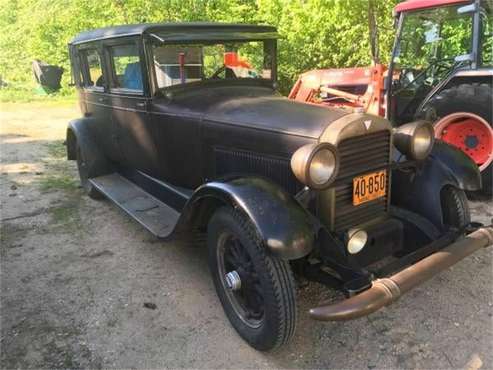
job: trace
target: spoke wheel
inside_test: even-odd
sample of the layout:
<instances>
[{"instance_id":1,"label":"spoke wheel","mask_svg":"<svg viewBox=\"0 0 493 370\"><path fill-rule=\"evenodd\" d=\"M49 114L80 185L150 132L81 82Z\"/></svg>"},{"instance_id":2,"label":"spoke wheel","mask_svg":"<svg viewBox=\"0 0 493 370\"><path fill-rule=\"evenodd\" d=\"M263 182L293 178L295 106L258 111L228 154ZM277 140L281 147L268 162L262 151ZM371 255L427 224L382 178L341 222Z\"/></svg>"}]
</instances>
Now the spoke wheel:
<instances>
[{"instance_id":1,"label":"spoke wheel","mask_svg":"<svg viewBox=\"0 0 493 370\"><path fill-rule=\"evenodd\" d=\"M294 333L296 324L296 311L295 286L289 263L269 254L249 218L239 211L229 207L222 207L215 211L209 222L207 232L207 241L209 252L209 265L217 294L227 317L232 325L241 337L255 349L266 351L275 349L288 342Z\"/></svg>"},{"instance_id":2,"label":"spoke wheel","mask_svg":"<svg viewBox=\"0 0 493 370\"><path fill-rule=\"evenodd\" d=\"M238 316L242 319L245 324L253 328L258 328L264 316L264 300L259 279L251 258L239 239L227 231L219 236L219 244L217 250L217 262L222 283L224 288L233 308ZM228 273L236 272L239 279L238 287L233 286L227 279Z\"/></svg>"}]
</instances>

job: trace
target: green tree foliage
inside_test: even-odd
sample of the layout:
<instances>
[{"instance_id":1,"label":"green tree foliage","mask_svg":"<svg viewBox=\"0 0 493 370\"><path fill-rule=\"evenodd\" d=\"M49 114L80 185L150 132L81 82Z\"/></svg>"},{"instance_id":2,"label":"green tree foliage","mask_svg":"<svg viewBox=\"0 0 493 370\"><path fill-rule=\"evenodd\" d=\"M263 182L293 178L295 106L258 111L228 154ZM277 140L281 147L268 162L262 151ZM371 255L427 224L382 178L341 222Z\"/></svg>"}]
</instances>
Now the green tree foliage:
<instances>
[{"instance_id":1,"label":"green tree foliage","mask_svg":"<svg viewBox=\"0 0 493 370\"><path fill-rule=\"evenodd\" d=\"M284 92L288 91L300 73L309 69L367 65L371 62L368 26L368 2L364 0L0 0L0 77L11 84L22 86L32 81L30 66L32 59L40 59L49 63L62 66L69 72L67 44L74 35L81 31L99 27L130 23L180 21L216 21L267 24L277 26L282 38L279 44L279 74L281 87ZM396 0L376 1L377 18L379 25L379 42L382 62L386 62L389 56L393 37L391 12ZM67 85L70 73L65 73L63 84Z\"/></svg>"}]
</instances>

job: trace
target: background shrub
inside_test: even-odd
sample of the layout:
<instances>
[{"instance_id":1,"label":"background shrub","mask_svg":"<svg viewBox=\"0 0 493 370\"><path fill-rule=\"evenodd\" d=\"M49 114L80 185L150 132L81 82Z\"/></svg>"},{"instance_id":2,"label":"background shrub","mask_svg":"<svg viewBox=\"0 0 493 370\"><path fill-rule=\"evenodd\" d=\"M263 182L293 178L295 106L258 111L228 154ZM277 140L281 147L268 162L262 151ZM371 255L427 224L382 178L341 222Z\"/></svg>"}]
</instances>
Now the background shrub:
<instances>
[{"instance_id":1,"label":"background shrub","mask_svg":"<svg viewBox=\"0 0 493 370\"><path fill-rule=\"evenodd\" d=\"M267 24L277 26L282 38L279 43L279 80L282 92L286 93L301 72L314 68L340 67L370 65L371 60L370 53L368 23L368 0L0 0L0 78L9 84L10 89L23 90L32 89L34 85L31 69L32 59L39 59L65 68L61 94L71 94L73 90L67 87L70 77L67 44L78 32L94 28L122 24L146 22L187 21L216 21ZM379 25L379 42L382 61L387 62L393 38L392 13L396 0L380 0L375 2L376 12Z\"/></svg>"}]
</instances>

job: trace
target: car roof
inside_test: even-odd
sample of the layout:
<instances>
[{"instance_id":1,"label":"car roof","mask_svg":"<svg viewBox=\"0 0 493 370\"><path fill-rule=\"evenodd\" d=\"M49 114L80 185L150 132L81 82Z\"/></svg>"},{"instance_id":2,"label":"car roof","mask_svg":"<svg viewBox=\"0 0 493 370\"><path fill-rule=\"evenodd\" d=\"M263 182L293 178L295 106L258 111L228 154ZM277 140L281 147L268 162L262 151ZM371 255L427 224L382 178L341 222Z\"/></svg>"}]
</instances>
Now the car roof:
<instances>
[{"instance_id":1,"label":"car roof","mask_svg":"<svg viewBox=\"0 0 493 370\"><path fill-rule=\"evenodd\" d=\"M158 34L160 39L174 41L185 40L193 40L198 39L202 40L211 39L227 39L231 38L236 39L256 39L278 38L276 28L272 26L245 24L218 23L202 22L181 22L179 23L146 23L115 26L96 29L82 32L78 34L71 40L69 44L78 44L93 41L120 37L141 35L145 33L154 34Z\"/></svg>"}]
</instances>

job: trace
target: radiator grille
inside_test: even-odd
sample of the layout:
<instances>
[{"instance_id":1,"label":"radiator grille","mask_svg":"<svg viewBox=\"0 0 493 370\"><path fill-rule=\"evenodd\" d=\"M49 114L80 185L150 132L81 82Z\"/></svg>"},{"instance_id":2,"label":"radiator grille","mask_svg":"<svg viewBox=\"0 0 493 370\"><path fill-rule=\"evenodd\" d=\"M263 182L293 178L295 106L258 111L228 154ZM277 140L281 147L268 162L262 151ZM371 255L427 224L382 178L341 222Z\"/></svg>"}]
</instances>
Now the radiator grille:
<instances>
[{"instance_id":1,"label":"radiator grille","mask_svg":"<svg viewBox=\"0 0 493 370\"><path fill-rule=\"evenodd\" d=\"M245 175L255 175L265 177L270 179L278 184L288 192L294 195L304 187L295 177L290 168L290 159L255 153L244 151L234 150L215 147L214 151L215 175L219 177L226 175L238 174Z\"/></svg>"},{"instance_id":2,"label":"radiator grille","mask_svg":"<svg viewBox=\"0 0 493 370\"><path fill-rule=\"evenodd\" d=\"M354 207L352 203L353 183L353 177L356 175L361 175L389 165L390 141L390 132L386 130L370 134L347 139L339 143L338 148L340 159L340 169L337 184L335 188L335 200L334 231L342 231L361 223L369 221L376 217L383 215L387 212L389 184L390 173L387 171L387 196Z\"/></svg>"}]
</instances>

